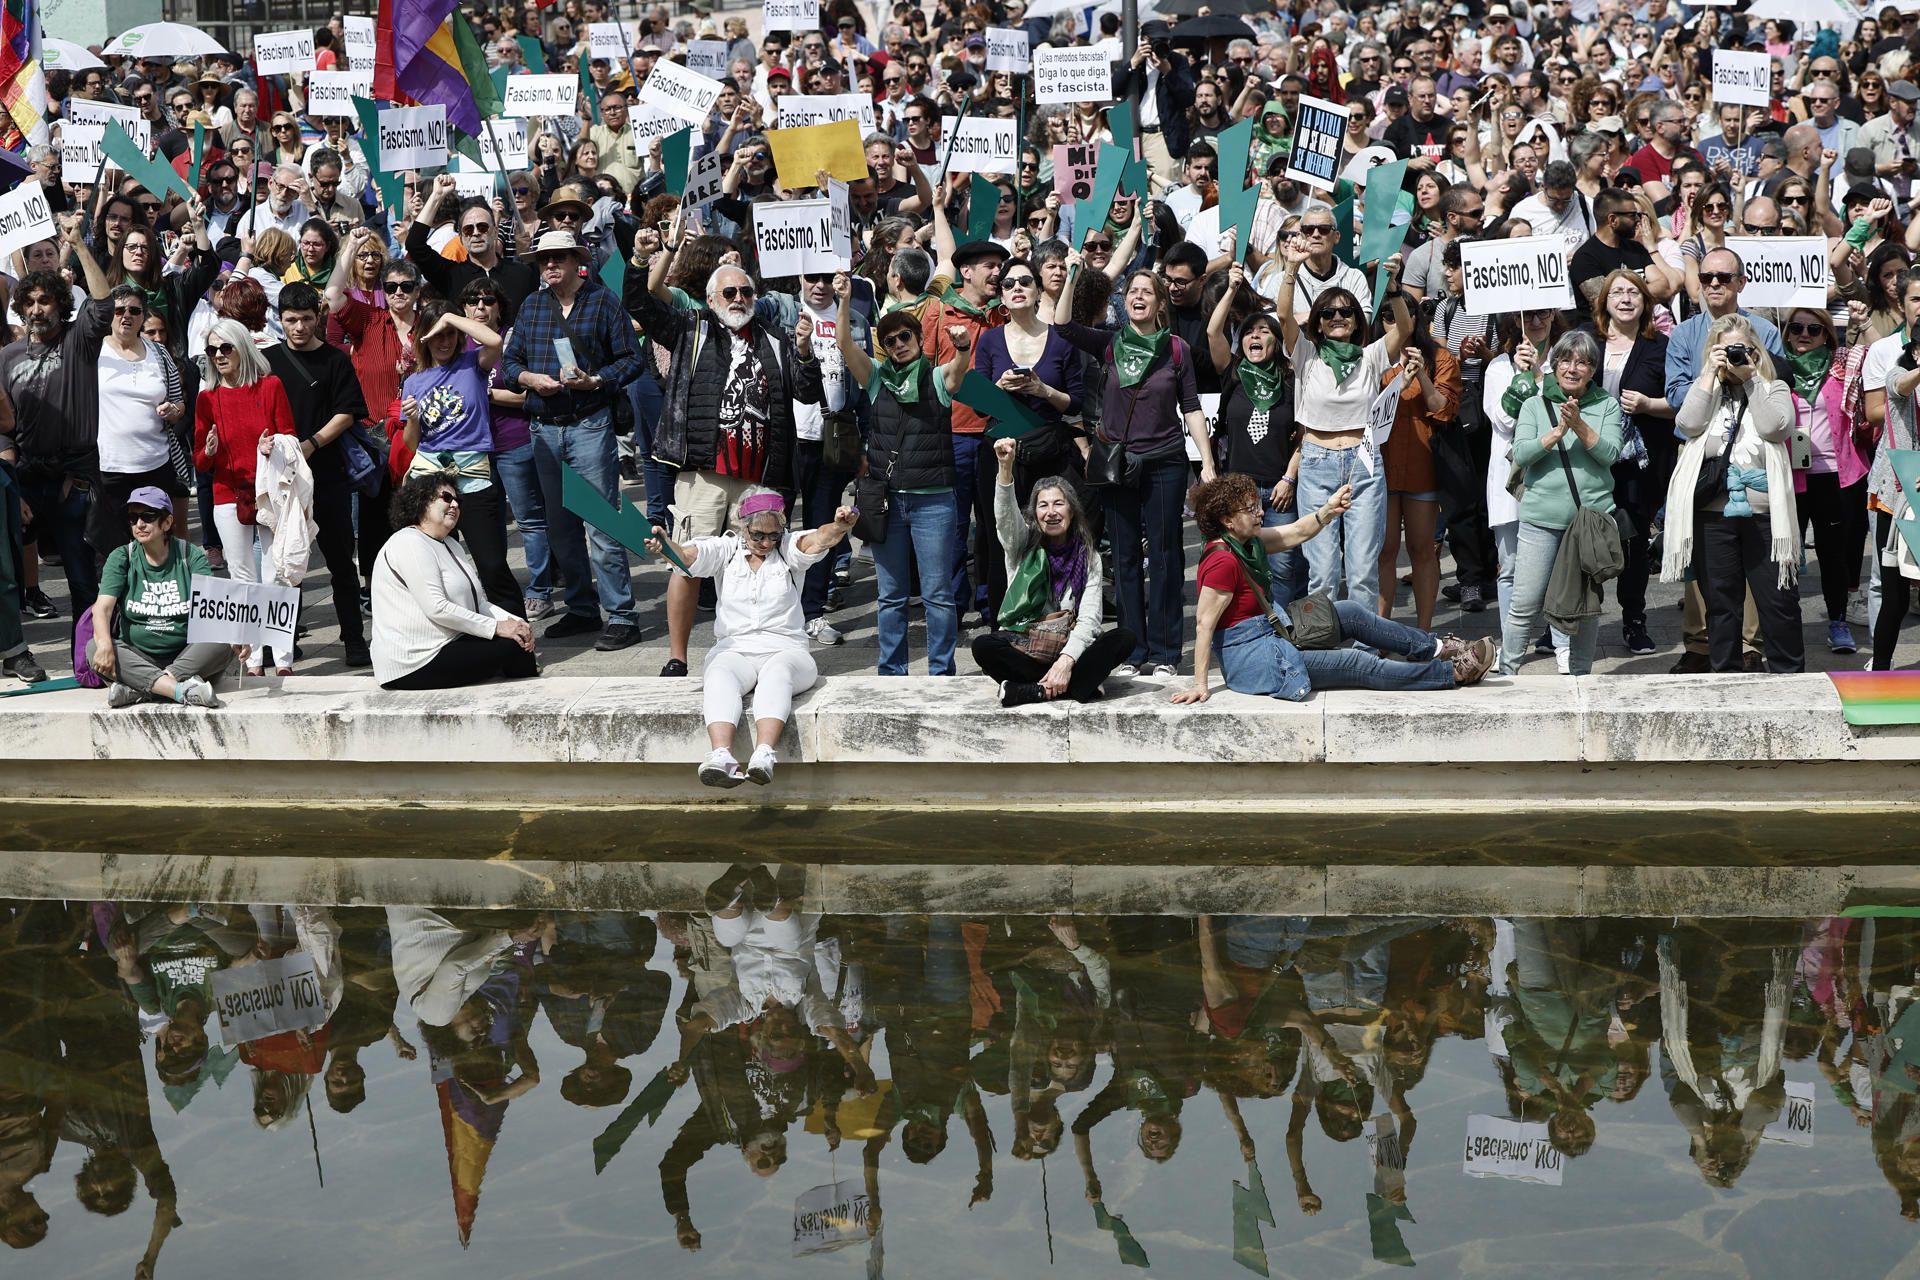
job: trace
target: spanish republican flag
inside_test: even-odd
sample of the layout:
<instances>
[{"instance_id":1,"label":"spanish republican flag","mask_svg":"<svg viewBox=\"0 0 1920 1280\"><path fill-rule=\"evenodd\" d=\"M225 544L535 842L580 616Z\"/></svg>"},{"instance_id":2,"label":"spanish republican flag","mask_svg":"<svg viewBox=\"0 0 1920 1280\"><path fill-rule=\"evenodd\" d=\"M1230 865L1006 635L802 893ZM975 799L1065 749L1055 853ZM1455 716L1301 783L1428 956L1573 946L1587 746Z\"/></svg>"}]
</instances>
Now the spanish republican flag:
<instances>
[{"instance_id":1,"label":"spanish republican flag","mask_svg":"<svg viewBox=\"0 0 1920 1280\"><path fill-rule=\"evenodd\" d=\"M19 152L28 145L48 142L49 132L46 121L47 89L40 59L41 21L38 0L5 0L0 7L0 105L6 109L0 117L0 145Z\"/></svg>"},{"instance_id":2,"label":"spanish republican flag","mask_svg":"<svg viewBox=\"0 0 1920 1280\"><path fill-rule=\"evenodd\" d=\"M376 99L445 105L449 124L471 136L481 135L485 117L498 114L501 105L478 39L453 0L380 0L376 31L376 60L373 94Z\"/></svg>"}]
</instances>

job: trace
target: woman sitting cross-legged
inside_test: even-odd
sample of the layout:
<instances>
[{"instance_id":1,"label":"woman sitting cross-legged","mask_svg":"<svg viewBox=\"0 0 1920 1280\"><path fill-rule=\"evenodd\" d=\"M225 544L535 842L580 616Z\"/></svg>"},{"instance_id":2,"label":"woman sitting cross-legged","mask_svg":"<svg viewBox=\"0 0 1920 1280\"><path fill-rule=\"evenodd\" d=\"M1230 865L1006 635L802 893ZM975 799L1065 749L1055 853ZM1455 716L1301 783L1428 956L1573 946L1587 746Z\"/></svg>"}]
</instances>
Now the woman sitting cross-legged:
<instances>
[{"instance_id":1,"label":"woman sitting cross-legged","mask_svg":"<svg viewBox=\"0 0 1920 1280\"><path fill-rule=\"evenodd\" d=\"M213 708L221 705L209 682L225 671L240 647L214 643L189 644L187 638L192 576L212 576L203 549L174 535L173 499L161 488L145 486L134 489L125 508L132 539L107 556L93 610L93 644L88 659L94 671L109 682L108 704L118 709L150 699Z\"/></svg>"},{"instance_id":2,"label":"woman sitting cross-legged","mask_svg":"<svg viewBox=\"0 0 1920 1280\"><path fill-rule=\"evenodd\" d=\"M840 507L834 521L812 531L789 532L784 499L773 490L754 485L740 498L736 525L744 532L675 543L657 529L645 546L656 555L672 552L692 578L716 578L715 642L708 655L704 673L704 712L712 750L697 772L702 784L730 788L749 778L761 786L771 782L776 762L775 747L790 715L793 696L813 686L819 671L811 656L800 594L806 572L845 538L859 516L856 508ZM754 692L755 748L743 773L731 745L747 692Z\"/></svg>"},{"instance_id":3,"label":"woman sitting cross-legged","mask_svg":"<svg viewBox=\"0 0 1920 1280\"><path fill-rule=\"evenodd\" d=\"M1132 651L1137 639L1124 627L1103 634L1102 559L1072 481L1056 476L1036 480L1024 514L1016 500L1015 471L1017 441L1002 438L993 444L998 466L993 508L1009 584L997 617L998 630L976 638L971 650L982 671L999 683L1002 706L1016 706L1065 696L1084 703L1099 697L1102 683Z\"/></svg>"},{"instance_id":4,"label":"woman sitting cross-legged","mask_svg":"<svg viewBox=\"0 0 1920 1280\"><path fill-rule=\"evenodd\" d=\"M1313 689L1361 688L1375 690L1447 689L1477 683L1493 665L1497 649L1489 638L1471 642L1425 632L1379 616L1374 610L1356 601L1331 602L1343 638L1338 647L1303 650L1295 646L1289 614L1271 607L1269 555L1311 540L1347 509L1353 495L1344 484L1318 508L1288 525L1263 528L1258 488L1248 476L1232 473L1194 487L1189 496L1196 521L1207 540L1197 574L1199 588L1194 684L1170 697L1174 703L1206 702L1209 659L1218 656L1228 690L1302 702ZM1380 652L1403 655L1397 660L1345 644L1350 639ZM1307 598L1322 609L1330 605L1325 592Z\"/></svg>"}]
</instances>

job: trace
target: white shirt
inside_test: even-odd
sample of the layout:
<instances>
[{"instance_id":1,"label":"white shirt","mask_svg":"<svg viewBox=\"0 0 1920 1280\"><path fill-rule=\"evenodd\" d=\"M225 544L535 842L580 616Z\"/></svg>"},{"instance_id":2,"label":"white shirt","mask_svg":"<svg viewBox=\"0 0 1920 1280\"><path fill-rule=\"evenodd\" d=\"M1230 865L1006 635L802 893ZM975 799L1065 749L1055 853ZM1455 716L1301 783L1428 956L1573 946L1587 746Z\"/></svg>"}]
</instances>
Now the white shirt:
<instances>
[{"instance_id":1,"label":"white shirt","mask_svg":"<svg viewBox=\"0 0 1920 1280\"><path fill-rule=\"evenodd\" d=\"M1204 198L1201 192L1191 185L1185 185L1166 192L1163 201L1176 218L1183 230L1189 226L1198 212Z\"/></svg>"},{"instance_id":2,"label":"white shirt","mask_svg":"<svg viewBox=\"0 0 1920 1280\"><path fill-rule=\"evenodd\" d=\"M1884 390L1890 375L1904 349L1906 338L1900 334L1894 334L1876 341L1870 346L1862 364L1862 387L1864 391Z\"/></svg>"},{"instance_id":3,"label":"white shirt","mask_svg":"<svg viewBox=\"0 0 1920 1280\"><path fill-rule=\"evenodd\" d=\"M799 301L799 313L810 317L813 325L811 343L814 356L820 367L824 400L822 404L807 404L794 399L792 407L796 436L802 440L817 442L823 438L823 413L843 410L846 403L846 368L836 340L838 312L837 305L826 309L816 309L802 297Z\"/></svg>"},{"instance_id":4,"label":"white shirt","mask_svg":"<svg viewBox=\"0 0 1920 1280\"><path fill-rule=\"evenodd\" d=\"M1356 295L1363 313L1362 320L1364 328L1365 314L1371 309L1372 299L1370 284L1359 270L1341 263L1336 257L1331 274L1324 278L1315 275L1310 264L1303 264L1295 279L1294 298L1295 320L1305 322L1313 304L1324 290L1337 287L1346 289ZM1270 273L1261 291L1271 299L1276 298L1281 272Z\"/></svg>"},{"instance_id":5,"label":"white shirt","mask_svg":"<svg viewBox=\"0 0 1920 1280\"><path fill-rule=\"evenodd\" d=\"M751 925L745 939L728 949L734 983L711 991L694 1008L709 1015L717 1028L732 1027L759 1017L772 1000L794 1010L808 1030L847 1025L827 994L816 962L818 914L797 914L798 929L778 929L775 921Z\"/></svg>"},{"instance_id":6,"label":"white shirt","mask_svg":"<svg viewBox=\"0 0 1920 1280\"><path fill-rule=\"evenodd\" d=\"M1332 369L1319 356L1315 346L1303 330L1291 354L1296 376L1295 417L1303 429L1326 431L1354 430L1366 425L1369 404L1378 396L1383 375L1391 363L1384 338L1365 346L1360 360L1344 381L1336 383Z\"/></svg>"},{"instance_id":7,"label":"white shirt","mask_svg":"<svg viewBox=\"0 0 1920 1280\"><path fill-rule=\"evenodd\" d=\"M1512 218L1528 222L1534 235L1559 235L1566 244L1569 256L1594 233L1594 224L1589 213L1590 203L1576 188L1563 213L1556 213L1549 207L1543 194L1537 193L1522 200L1513 210Z\"/></svg>"},{"instance_id":8,"label":"white shirt","mask_svg":"<svg viewBox=\"0 0 1920 1280\"><path fill-rule=\"evenodd\" d=\"M111 345L102 343L98 360L99 433L98 438L99 466L103 472L135 473L167 466L168 452L164 426L157 413L165 398L166 384L162 358L143 342L144 352L139 360L130 360L115 353Z\"/></svg>"},{"instance_id":9,"label":"white shirt","mask_svg":"<svg viewBox=\"0 0 1920 1280\"><path fill-rule=\"evenodd\" d=\"M800 584L806 570L823 558L826 552L808 554L799 549L802 531L784 534L777 554L768 555L757 572L750 568L744 539L734 534L692 540L697 553L688 567L692 576L715 578L717 601L713 654L730 651L763 654L792 649L804 651L809 647L800 595Z\"/></svg>"}]
</instances>

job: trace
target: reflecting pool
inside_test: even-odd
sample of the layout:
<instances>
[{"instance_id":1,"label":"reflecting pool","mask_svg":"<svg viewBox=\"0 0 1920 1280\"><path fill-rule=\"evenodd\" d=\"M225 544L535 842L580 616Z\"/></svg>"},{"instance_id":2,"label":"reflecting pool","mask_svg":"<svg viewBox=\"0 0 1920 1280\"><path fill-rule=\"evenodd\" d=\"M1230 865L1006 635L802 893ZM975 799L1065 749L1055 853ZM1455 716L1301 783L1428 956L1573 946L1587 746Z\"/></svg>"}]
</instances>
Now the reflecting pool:
<instances>
[{"instance_id":1,"label":"reflecting pool","mask_svg":"<svg viewBox=\"0 0 1920 1280\"><path fill-rule=\"evenodd\" d=\"M1920 1205L1920 922L1910 916L1716 919L1047 915L813 914L796 868L738 866L713 881L695 912L492 911L327 904L0 900L0 1235L8 1274L58 1276L583 1276L1112 1277L1128 1266L1170 1276L1350 1276L1409 1266L1441 1276L1911 1275Z\"/></svg>"}]
</instances>

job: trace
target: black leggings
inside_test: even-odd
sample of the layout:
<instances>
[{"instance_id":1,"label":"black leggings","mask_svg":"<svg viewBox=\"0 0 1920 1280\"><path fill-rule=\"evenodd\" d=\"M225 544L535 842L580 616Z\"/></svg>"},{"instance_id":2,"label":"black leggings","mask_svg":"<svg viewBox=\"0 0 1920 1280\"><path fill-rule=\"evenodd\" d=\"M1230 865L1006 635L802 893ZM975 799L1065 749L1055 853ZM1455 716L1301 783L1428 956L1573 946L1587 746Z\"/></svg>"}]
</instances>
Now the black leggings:
<instances>
[{"instance_id":1,"label":"black leggings","mask_svg":"<svg viewBox=\"0 0 1920 1280\"><path fill-rule=\"evenodd\" d=\"M538 675L535 657L510 638L501 635L488 638L460 634L451 640L423 667L383 684L383 688L394 690L426 690L464 687L479 684L499 676L517 679Z\"/></svg>"},{"instance_id":2,"label":"black leggings","mask_svg":"<svg viewBox=\"0 0 1920 1280\"><path fill-rule=\"evenodd\" d=\"M1836 473L1808 473L1805 492L1798 497L1803 536L1808 524L1813 528L1817 560L1828 621L1844 621L1848 592L1857 589L1866 533L1866 479L1842 489Z\"/></svg>"},{"instance_id":3,"label":"black leggings","mask_svg":"<svg viewBox=\"0 0 1920 1280\"><path fill-rule=\"evenodd\" d=\"M1878 549L1885 546L1892 533L1892 515L1883 511L1875 511L1875 558L1880 577L1881 591L1880 605L1873 633L1873 653L1872 670L1890 670L1900 631L1911 606L1911 590L1909 582L1896 567L1881 563Z\"/></svg>"},{"instance_id":4,"label":"black leggings","mask_svg":"<svg viewBox=\"0 0 1920 1280\"><path fill-rule=\"evenodd\" d=\"M1064 697L1085 703L1098 696L1101 684L1133 650L1137 639L1125 628L1117 628L1097 636L1075 663ZM1014 647L1014 632L996 631L977 637L971 647L974 658L984 673L997 682L1038 683L1052 666L1052 661L1033 658Z\"/></svg>"},{"instance_id":5,"label":"black leggings","mask_svg":"<svg viewBox=\"0 0 1920 1280\"><path fill-rule=\"evenodd\" d=\"M490 603L516 616L524 616L525 605L522 591L508 564L508 549L501 487L497 481L485 489L461 494L461 517L457 531L474 560L482 587Z\"/></svg>"}]
</instances>

